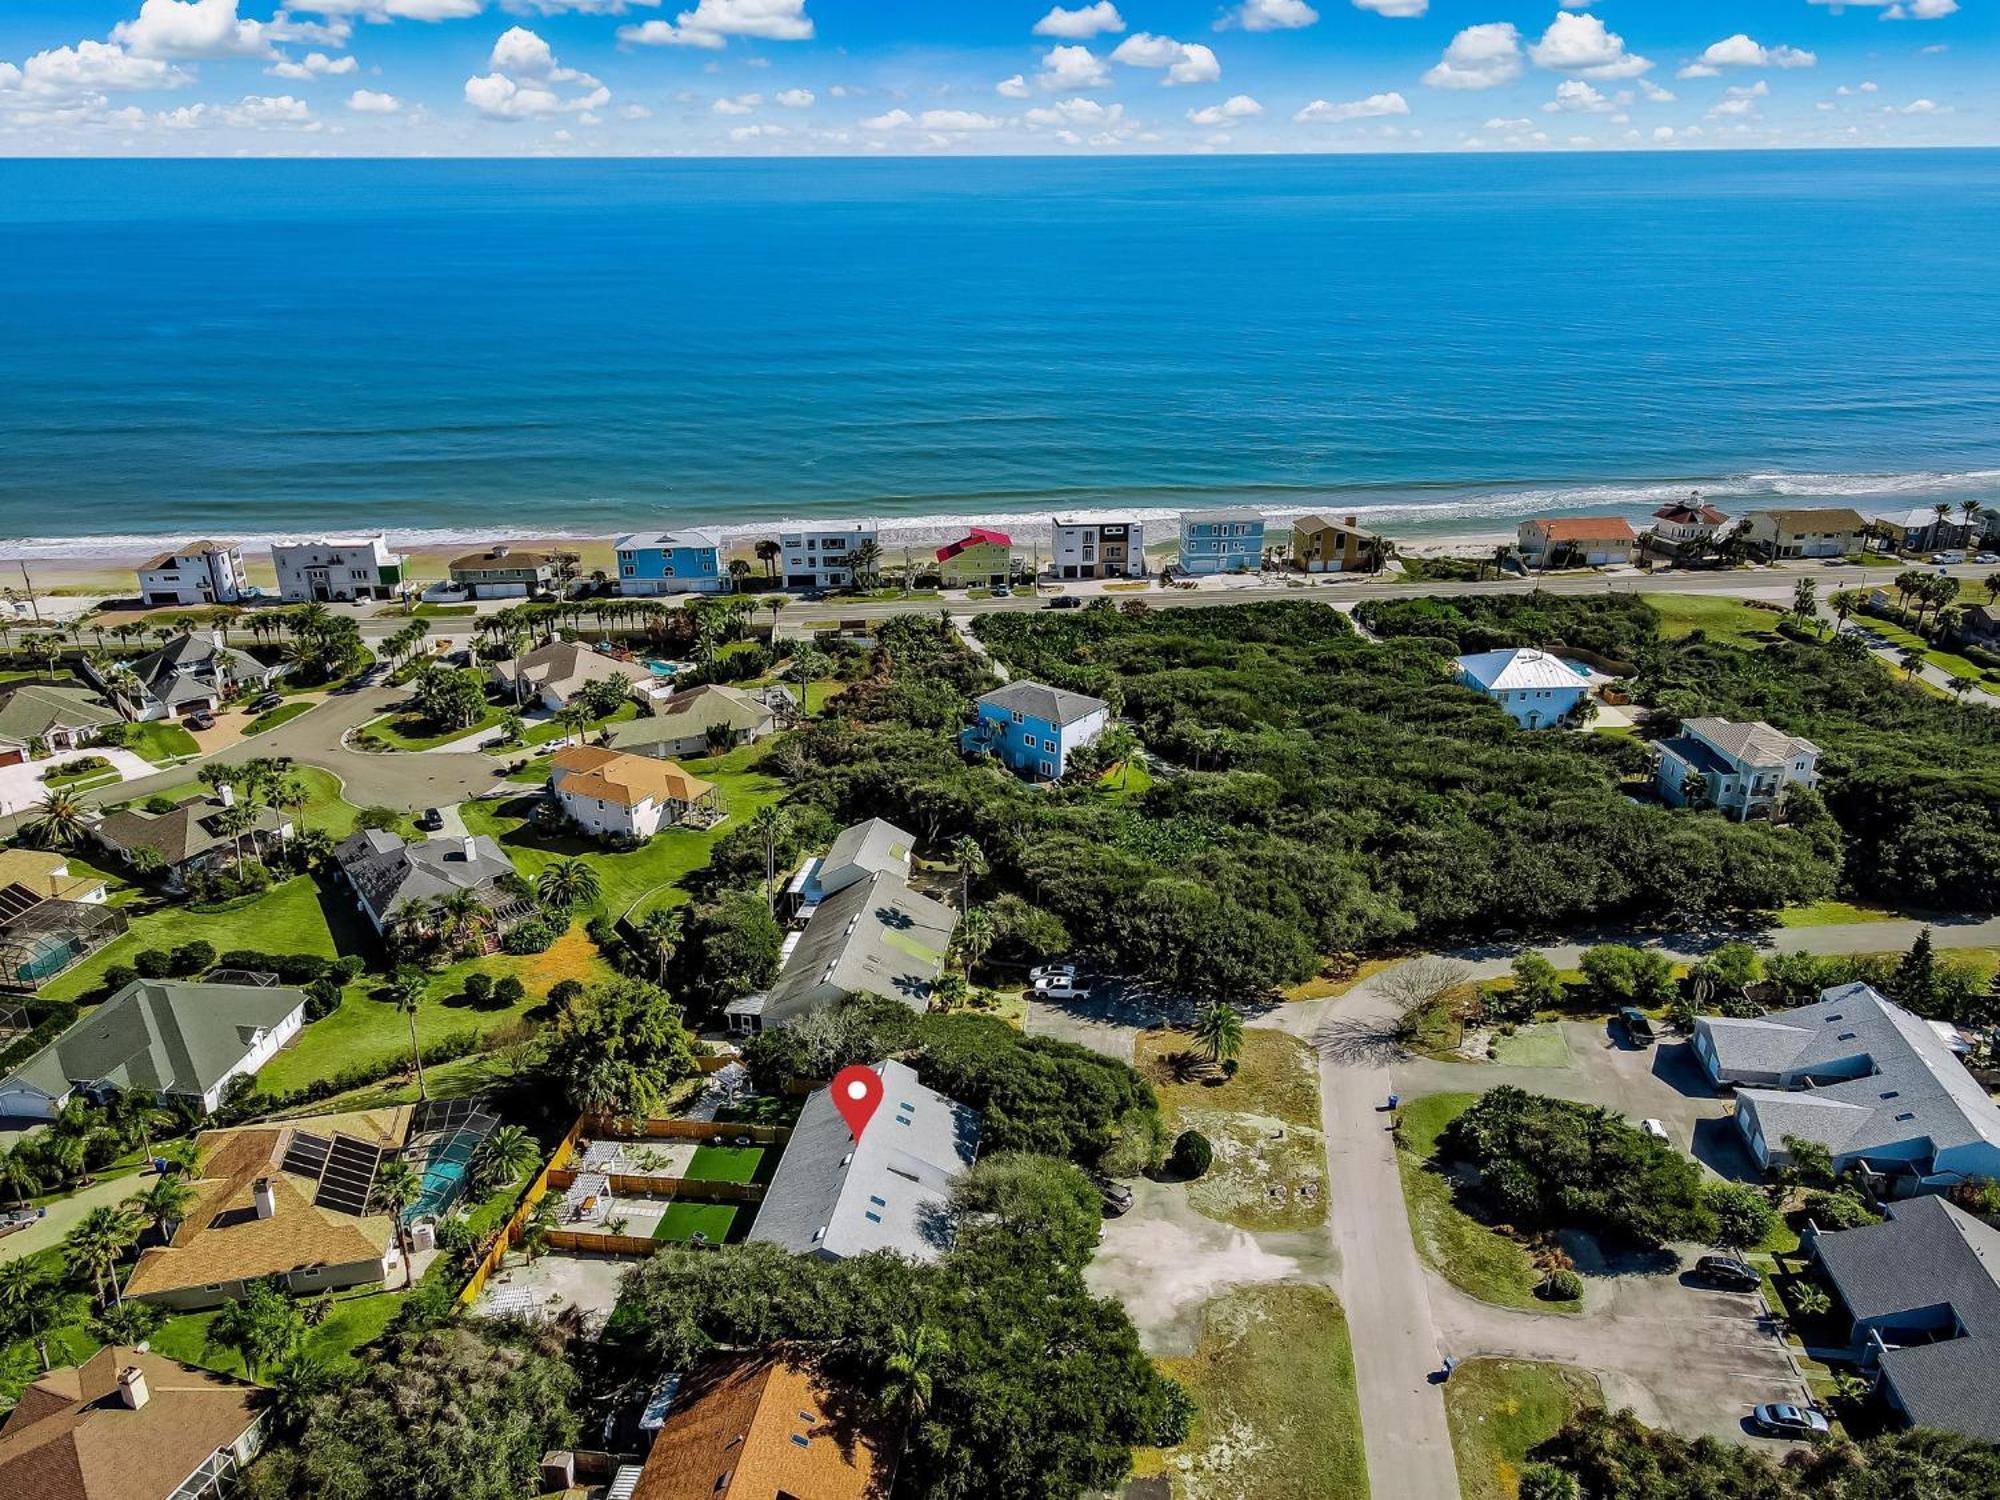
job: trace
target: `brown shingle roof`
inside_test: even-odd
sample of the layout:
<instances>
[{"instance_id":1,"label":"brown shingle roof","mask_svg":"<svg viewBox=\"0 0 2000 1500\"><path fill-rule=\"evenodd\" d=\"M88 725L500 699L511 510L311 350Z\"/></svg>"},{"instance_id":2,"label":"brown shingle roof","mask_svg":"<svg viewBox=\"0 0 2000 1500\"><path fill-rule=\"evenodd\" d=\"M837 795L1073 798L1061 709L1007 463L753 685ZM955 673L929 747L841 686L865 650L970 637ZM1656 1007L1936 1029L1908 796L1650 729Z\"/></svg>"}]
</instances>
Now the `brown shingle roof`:
<instances>
[{"instance_id":1,"label":"brown shingle roof","mask_svg":"<svg viewBox=\"0 0 2000 1500\"><path fill-rule=\"evenodd\" d=\"M32 1384L0 1428L0 1495L31 1500L163 1500L218 1450L235 1444L256 1420L263 1398L259 1390L145 1351L109 1345L81 1366L55 1370ZM119 1373L134 1367L144 1376L149 1399L138 1410L128 1409L119 1395Z\"/></svg>"},{"instance_id":2,"label":"brown shingle roof","mask_svg":"<svg viewBox=\"0 0 2000 1500\"><path fill-rule=\"evenodd\" d=\"M1752 518L1769 517L1779 531L1794 531L1826 533L1860 532L1867 524L1857 512L1850 508L1819 508L1815 509L1771 509L1752 513Z\"/></svg>"},{"instance_id":3,"label":"brown shingle roof","mask_svg":"<svg viewBox=\"0 0 2000 1500\"><path fill-rule=\"evenodd\" d=\"M891 1465L877 1436L828 1417L827 1408L841 1399L804 1365L781 1354L750 1353L711 1357L687 1377L648 1457L632 1500L773 1500L782 1494L805 1500L861 1500L886 1491Z\"/></svg>"},{"instance_id":4,"label":"brown shingle roof","mask_svg":"<svg viewBox=\"0 0 2000 1500\"><path fill-rule=\"evenodd\" d=\"M574 558L576 554L558 550L545 551L510 546L504 555L495 556L491 548L481 551L466 554L454 559L448 565L448 571L508 571L552 566L564 559Z\"/></svg>"},{"instance_id":5,"label":"brown shingle roof","mask_svg":"<svg viewBox=\"0 0 2000 1500\"><path fill-rule=\"evenodd\" d=\"M231 541L217 541L202 539L188 542L157 555L140 566L140 571L148 571L166 567L183 557L202 555L215 552L228 552L237 549L238 543Z\"/></svg>"}]
</instances>

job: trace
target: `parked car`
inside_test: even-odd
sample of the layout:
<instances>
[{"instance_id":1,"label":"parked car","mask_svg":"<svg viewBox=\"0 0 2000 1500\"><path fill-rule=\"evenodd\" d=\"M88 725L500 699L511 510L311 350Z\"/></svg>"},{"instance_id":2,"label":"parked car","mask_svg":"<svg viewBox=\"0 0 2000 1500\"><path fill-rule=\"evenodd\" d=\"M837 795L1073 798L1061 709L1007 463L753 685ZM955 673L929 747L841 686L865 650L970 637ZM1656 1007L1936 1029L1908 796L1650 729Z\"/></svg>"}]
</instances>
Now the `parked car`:
<instances>
[{"instance_id":1,"label":"parked car","mask_svg":"<svg viewBox=\"0 0 2000 1500\"><path fill-rule=\"evenodd\" d=\"M2000 564L2000 553L1982 552L1976 555L1975 561L1979 564L1984 565Z\"/></svg>"},{"instance_id":2,"label":"parked car","mask_svg":"<svg viewBox=\"0 0 2000 1500\"><path fill-rule=\"evenodd\" d=\"M1067 595L1062 595L1050 599L1046 607L1053 609L1071 609L1080 608L1082 601L1077 596Z\"/></svg>"},{"instance_id":3,"label":"parked car","mask_svg":"<svg viewBox=\"0 0 2000 1500\"><path fill-rule=\"evenodd\" d=\"M1032 982L1032 993L1037 998L1052 1000L1071 1000L1085 998L1089 992L1089 985L1074 975L1051 974Z\"/></svg>"},{"instance_id":4,"label":"parked car","mask_svg":"<svg viewBox=\"0 0 2000 1500\"><path fill-rule=\"evenodd\" d=\"M1756 1270L1743 1261L1727 1255L1709 1254L1699 1258L1694 1269L1696 1278L1718 1288L1736 1291L1753 1292L1761 1289L1762 1281Z\"/></svg>"},{"instance_id":5,"label":"parked car","mask_svg":"<svg viewBox=\"0 0 2000 1500\"><path fill-rule=\"evenodd\" d=\"M185 720L186 727L196 730L206 730L214 727L216 721L213 713L206 710L198 710L188 715Z\"/></svg>"},{"instance_id":6,"label":"parked car","mask_svg":"<svg viewBox=\"0 0 2000 1500\"><path fill-rule=\"evenodd\" d=\"M1007 585L1000 585L995 587L991 591L991 596L1003 598L1012 597L1013 589Z\"/></svg>"},{"instance_id":7,"label":"parked car","mask_svg":"<svg viewBox=\"0 0 2000 1500\"><path fill-rule=\"evenodd\" d=\"M283 694L274 691L261 694L249 703L248 708L252 713L264 713L281 706L284 701Z\"/></svg>"},{"instance_id":8,"label":"parked car","mask_svg":"<svg viewBox=\"0 0 2000 1500\"><path fill-rule=\"evenodd\" d=\"M1963 552L1955 550L1947 550L1932 554L1929 559L1932 564L1945 566L1965 563L1966 558Z\"/></svg>"},{"instance_id":9,"label":"parked car","mask_svg":"<svg viewBox=\"0 0 2000 1500\"><path fill-rule=\"evenodd\" d=\"M1670 1140L1669 1133L1661 1120L1654 1118L1645 1118L1640 1123L1640 1130L1645 1134L1655 1139L1665 1142Z\"/></svg>"},{"instance_id":10,"label":"parked car","mask_svg":"<svg viewBox=\"0 0 2000 1500\"><path fill-rule=\"evenodd\" d=\"M1643 1047L1652 1044L1656 1039L1656 1034L1649 1018L1640 1010L1634 1007L1626 1007L1620 1010L1620 1019L1628 1039L1634 1046Z\"/></svg>"},{"instance_id":11,"label":"parked car","mask_svg":"<svg viewBox=\"0 0 2000 1500\"><path fill-rule=\"evenodd\" d=\"M1074 980L1080 972L1077 965L1070 961L1058 961L1031 968L1029 976L1032 983L1048 977L1060 977Z\"/></svg>"},{"instance_id":12,"label":"parked car","mask_svg":"<svg viewBox=\"0 0 2000 1500\"><path fill-rule=\"evenodd\" d=\"M1753 1423L1762 1431L1773 1436L1808 1439L1826 1436L1831 1428L1825 1415L1817 1410L1788 1403L1770 1403L1756 1406L1752 1414Z\"/></svg>"},{"instance_id":13,"label":"parked car","mask_svg":"<svg viewBox=\"0 0 2000 1500\"><path fill-rule=\"evenodd\" d=\"M0 1237L18 1230L24 1229L45 1215L46 1209L30 1207L21 1207L0 1213Z\"/></svg>"},{"instance_id":14,"label":"parked car","mask_svg":"<svg viewBox=\"0 0 2000 1500\"><path fill-rule=\"evenodd\" d=\"M425 810L417 821L418 828L428 832L442 831L446 825L442 810L434 807Z\"/></svg>"},{"instance_id":15,"label":"parked car","mask_svg":"<svg viewBox=\"0 0 2000 1500\"><path fill-rule=\"evenodd\" d=\"M1132 1207L1134 1199L1131 1190L1124 1185L1108 1178L1094 1177L1094 1181L1099 1190L1105 1217L1119 1217Z\"/></svg>"}]
</instances>

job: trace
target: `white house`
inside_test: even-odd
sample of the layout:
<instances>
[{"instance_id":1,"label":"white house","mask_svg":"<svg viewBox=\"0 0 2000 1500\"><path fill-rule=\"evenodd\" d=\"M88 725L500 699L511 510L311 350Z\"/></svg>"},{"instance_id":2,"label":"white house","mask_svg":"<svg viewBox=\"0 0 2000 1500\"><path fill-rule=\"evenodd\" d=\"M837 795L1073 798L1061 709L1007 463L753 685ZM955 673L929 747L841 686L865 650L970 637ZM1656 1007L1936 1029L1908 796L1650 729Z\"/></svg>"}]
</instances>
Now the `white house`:
<instances>
[{"instance_id":1,"label":"white house","mask_svg":"<svg viewBox=\"0 0 2000 1500\"><path fill-rule=\"evenodd\" d=\"M1525 729L1554 728L1563 722L1587 694L1588 681L1565 661L1546 652L1530 648L1496 650L1456 657L1457 682L1484 694L1497 703Z\"/></svg>"},{"instance_id":2,"label":"white house","mask_svg":"<svg viewBox=\"0 0 2000 1500\"><path fill-rule=\"evenodd\" d=\"M1729 520L1728 515L1705 501L1698 492L1691 492L1687 499L1668 502L1654 511L1652 531L1654 542L1664 550L1675 552L1691 549L1699 550L1715 543Z\"/></svg>"},{"instance_id":3,"label":"white house","mask_svg":"<svg viewBox=\"0 0 2000 1500\"><path fill-rule=\"evenodd\" d=\"M1129 514L1114 512L1083 512L1055 516L1052 521L1050 576L1061 579L1143 578L1148 576L1143 523Z\"/></svg>"},{"instance_id":4,"label":"white house","mask_svg":"<svg viewBox=\"0 0 2000 1500\"><path fill-rule=\"evenodd\" d=\"M1812 1005L1747 1019L1702 1016L1696 1023L1694 1052L1712 1083L1736 1087L1736 1126L1761 1166L1783 1165L1787 1136L1816 1142L1827 1150L1837 1173L1853 1165L1892 1180L1892 1191L1942 1190L1971 1177L2000 1178L2000 1109L1932 1025L1888 1000L1863 982L1826 989Z\"/></svg>"},{"instance_id":5,"label":"white house","mask_svg":"<svg viewBox=\"0 0 2000 1500\"><path fill-rule=\"evenodd\" d=\"M241 597L247 581L240 549L236 543L199 540L162 553L141 565L138 571L139 592L146 605L207 605L233 603Z\"/></svg>"},{"instance_id":6,"label":"white house","mask_svg":"<svg viewBox=\"0 0 2000 1500\"><path fill-rule=\"evenodd\" d=\"M390 549L383 534L368 537L275 543L270 550L282 599L294 602L349 602L365 599L387 600L394 597L403 579L403 558Z\"/></svg>"},{"instance_id":7,"label":"white house","mask_svg":"<svg viewBox=\"0 0 2000 1500\"><path fill-rule=\"evenodd\" d=\"M1741 819L1769 815L1780 805L1790 785L1816 786L1818 748L1810 741L1784 733L1763 722L1735 723L1719 717L1685 720L1680 735L1660 743L1656 782L1660 796L1673 806L1687 805L1698 786L1700 805L1717 808Z\"/></svg>"},{"instance_id":8,"label":"white house","mask_svg":"<svg viewBox=\"0 0 2000 1500\"><path fill-rule=\"evenodd\" d=\"M694 776L670 760L588 746L572 746L557 752L551 761L550 791L571 819L600 838L648 839L663 829L693 818L720 812L720 793L714 785Z\"/></svg>"},{"instance_id":9,"label":"white house","mask_svg":"<svg viewBox=\"0 0 2000 1500\"><path fill-rule=\"evenodd\" d=\"M1638 537L1623 517L1588 517L1539 518L1522 521L1517 529L1518 545L1525 565L1536 568L1559 566L1604 566L1631 563Z\"/></svg>"},{"instance_id":10,"label":"white house","mask_svg":"<svg viewBox=\"0 0 2000 1500\"><path fill-rule=\"evenodd\" d=\"M878 532L875 521L864 519L830 521L813 528L784 532L777 539L782 552L781 577L788 588L843 588L855 582L851 558L864 542L877 542Z\"/></svg>"}]
</instances>

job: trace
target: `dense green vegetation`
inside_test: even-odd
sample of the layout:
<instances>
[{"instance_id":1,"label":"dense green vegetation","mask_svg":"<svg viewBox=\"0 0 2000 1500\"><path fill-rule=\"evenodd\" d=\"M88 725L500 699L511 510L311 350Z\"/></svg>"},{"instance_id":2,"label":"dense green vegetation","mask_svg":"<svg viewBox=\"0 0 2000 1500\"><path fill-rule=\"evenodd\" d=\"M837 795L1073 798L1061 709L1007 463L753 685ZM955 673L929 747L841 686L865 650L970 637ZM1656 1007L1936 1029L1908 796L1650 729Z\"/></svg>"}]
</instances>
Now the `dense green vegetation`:
<instances>
[{"instance_id":1,"label":"dense green vegetation","mask_svg":"<svg viewBox=\"0 0 2000 1500\"><path fill-rule=\"evenodd\" d=\"M1843 851L1848 888L1879 898L1953 910L2000 908L2000 716L1981 707L1945 701L1893 673L1852 639L1801 640L1779 635L1755 647L1696 633L1665 639L1659 616L1637 596L1561 596L1536 594L1366 602L1356 611L1372 631L1398 640L1439 639L1462 651L1521 644L1580 648L1632 663L1637 697L1675 720L1712 715L1740 721L1762 719L1820 747L1823 805L1842 837L1830 839L1817 797L1794 797L1791 819L1824 857Z\"/></svg>"}]
</instances>

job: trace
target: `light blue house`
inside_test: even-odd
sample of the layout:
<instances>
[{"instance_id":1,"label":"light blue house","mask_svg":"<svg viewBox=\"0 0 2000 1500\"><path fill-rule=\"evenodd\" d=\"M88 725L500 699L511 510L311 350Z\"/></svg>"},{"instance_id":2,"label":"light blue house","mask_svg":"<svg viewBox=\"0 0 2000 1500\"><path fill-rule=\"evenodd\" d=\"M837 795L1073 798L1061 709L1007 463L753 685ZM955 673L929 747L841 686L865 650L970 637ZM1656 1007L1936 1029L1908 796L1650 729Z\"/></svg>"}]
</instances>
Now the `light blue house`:
<instances>
[{"instance_id":1,"label":"light blue house","mask_svg":"<svg viewBox=\"0 0 2000 1500\"><path fill-rule=\"evenodd\" d=\"M986 694L975 701L976 721L961 732L961 748L970 753L991 753L1015 773L1037 779L1058 779L1065 774L1069 755L1095 741L1110 723L1110 708L1102 699L1030 682L1016 682Z\"/></svg>"},{"instance_id":2,"label":"light blue house","mask_svg":"<svg viewBox=\"0 0 2000 1500\"><path fill-rule=\"evenodd\" d=\"M1184 512L1180 517L1179 569L1193 576L1259 570L1263 558L1265 522L1261 513L1250 507L1230 507L1208 510Z\"/></svg>"},{"instance_id":3,"label":"light blue house","mask_svg":"<svg viewBox=\"0 0 2000 1500\"><path fill-rule=\"evenodd\" d=\"M617 591L624 596L653 596L695 592L726 592L734 586L722 557L723 540L720 528L693 527L664 532L629 534L616 539Z\"/></svg>"},{"instance_id":4,"label":"light blue house","mask_svg":"<svg viewBox=\"0 0 2000 1500\"><path fill-rule=\"evenodd\" d=\"M1555 727L1562 723L1588 692L1588 681L1561 658L1533 648L1515 648L1456 657L1457 682L1481 692L1501 705L1523 728L1532 729Z\"/></svg>"}]
</instances>

